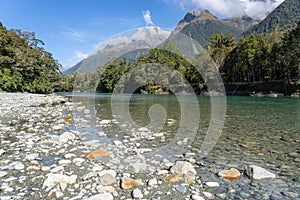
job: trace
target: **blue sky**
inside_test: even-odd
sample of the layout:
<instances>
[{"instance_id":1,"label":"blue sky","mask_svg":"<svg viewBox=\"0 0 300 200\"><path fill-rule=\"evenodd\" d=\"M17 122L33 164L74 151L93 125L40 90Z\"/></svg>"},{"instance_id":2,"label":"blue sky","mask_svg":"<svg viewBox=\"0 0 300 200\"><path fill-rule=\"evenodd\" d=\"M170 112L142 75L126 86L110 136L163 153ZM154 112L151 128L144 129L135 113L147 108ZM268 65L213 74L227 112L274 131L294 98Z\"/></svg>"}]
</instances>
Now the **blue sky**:
<instances>
[{"instance_id":1,"label":"blue sky","mask_svg":"<svg viewBox=\"0 0 300 200\"><path fill-rule=\"evenodd\" d=\"M7 29L20 29L35 32L37 37L45 42L44 48L52 53L54 57L65 67L72 66L85 56L92 51L94 46L118 33L144 26L146 26L142 13L148 10L150 11L153 23L162 28L169 29L173 29L190 9L197 10L208 9L212 11L215 15L225 17L230 16L235 13L235 15L240 15L248 9L246 5L242 4L236 4L242 0L186 0L182 1L178 0L82 0L0 0L0 21ZM229 9L223 9L219 6L226 7ZM244 2L252 2L249 0L243 0ZM241 5L238 10L236 5ZM266 4L266 8L271 6ZM284 0L276 0L279 2ZM250 8L254 7L251 4ZM222 11L227 10L227 13Z\"/></svg>"}]
</instances>

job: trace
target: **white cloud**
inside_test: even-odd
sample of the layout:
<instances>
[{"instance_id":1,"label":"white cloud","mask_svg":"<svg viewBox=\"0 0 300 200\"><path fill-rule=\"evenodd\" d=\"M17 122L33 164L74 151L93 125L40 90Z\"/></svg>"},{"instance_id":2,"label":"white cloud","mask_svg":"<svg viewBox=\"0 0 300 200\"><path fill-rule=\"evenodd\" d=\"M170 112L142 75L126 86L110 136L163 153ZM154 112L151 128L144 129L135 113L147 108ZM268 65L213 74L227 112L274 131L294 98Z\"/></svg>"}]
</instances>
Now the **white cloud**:
<instances>
[{"instance_id":1,"label":"white cloud","mask_svg":"<svg viewBox=\"0 0 300 200\"><path fill-rule=\"evenodd\" d=\"M84 53L80 51L76 51L75 53L75 57L80 60L87 58L89 54Z\"/></svg>"},{"instance_id":2,"label":"white cloud","mask_svg":"<svg viewBox=\"0 0 300 200\"><path fill-rule=\"evenodd\" d=\"M235 17L239 16L246 15L256 18L262 19L266 17L266 15L273 11L276 7L285 0L263 0L265 1L259 0L204 0L182 0L184 1L176 0L170 0L171 2L179 4L182 8L191 8L199 10L207 9L216 15L220 15L224 17Z\"/></svg>"},{"instance_id":3,"label":"white cloud","mask_svg":"<svg viewBox=\"0 0 300 200\"><path fill-rule=\"evenodd\" d=\"M64 31L63 29L62 34L66 36L67 38L80 42L86 42L85 37L86 34L84 32L76 30L77 29L68 28L64 28Z\"/></svg>"},{"instance_id":4,"label":"white cloud","mask_svg":"<svg viewBox=\"0 0 300 200\"><path fill-rule=\"evenodd\" d=\"M153 23L151 18L151 14L149 10L144 11L142 12L144 20L147 26L150 26L155 24Z\"/></svg>"}]
</instances>

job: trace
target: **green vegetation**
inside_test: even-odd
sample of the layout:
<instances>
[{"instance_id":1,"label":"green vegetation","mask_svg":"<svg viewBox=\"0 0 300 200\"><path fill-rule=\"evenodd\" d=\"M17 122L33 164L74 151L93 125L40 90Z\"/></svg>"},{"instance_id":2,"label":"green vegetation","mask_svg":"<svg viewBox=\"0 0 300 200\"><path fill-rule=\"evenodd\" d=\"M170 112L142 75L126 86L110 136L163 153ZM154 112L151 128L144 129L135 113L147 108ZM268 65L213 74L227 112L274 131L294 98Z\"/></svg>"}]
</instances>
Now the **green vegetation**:
<instances>
[{"instance_id":1,"label":"green vegetation","mask_svg":"<svg viewBox=\"0 0 300 200\"><path fill-rule=\"evenodd\" d=\"M0 90L13 92L17 91L39 93L46 93L53 92L57 86L60 74L59 65L49 52L45 51L45 49L39 46L44 44L42 41L36 38L34 33L30 32L25 32L18 30L7 30L0 22Z\"/></svg>"},{"instance_id":2,"label":"green vegetation","mask_svg":"<svg viewBox=\"0 0 300 200\"><path fill-rule=\"evenodd\" d=\"M297 24L300 20L300 1L298 0L286 0L281 4L271 13L262 21L258 24L254 26L241 35L244 37L253 34L258 34L265 33L269 31L273 31L276 27L282 30L294 29L297 25Z\"/></svg>"}]
</instances>

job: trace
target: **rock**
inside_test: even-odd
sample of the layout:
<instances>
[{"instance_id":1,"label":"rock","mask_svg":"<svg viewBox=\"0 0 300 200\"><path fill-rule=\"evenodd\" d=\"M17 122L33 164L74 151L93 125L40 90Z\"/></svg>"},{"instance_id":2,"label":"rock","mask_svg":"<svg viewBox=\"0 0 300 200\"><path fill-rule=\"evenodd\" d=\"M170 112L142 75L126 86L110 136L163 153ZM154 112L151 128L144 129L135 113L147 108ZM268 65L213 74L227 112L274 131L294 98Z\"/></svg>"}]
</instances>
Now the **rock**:
<instances>
[{"instance_id":1,"label":"rock","mask_svg":"<svg viewBox=\"0 0 300 200\"><path fill-rule=\"evenodd\" d=\"M186 187L183 185L179 185L175 187L176 190L181 193L185 193L186 191Z\"/></svg>"},{"instance_id":2,"label":"rock","mask_svg":"<svg viewBox=\"0 0 300 200\"><path fill-rule=\"evenodd\" d=\"M81 158L74 158L72 162L76 164L77 163L81 163L85 161L85 159Z\"/></svg>"},{"instance_id":3,"label":"rock","mask_svg":"<svg viewBox=\"0 0 300 200\"><path fill-rule=\"evenodd\" d=\"M37 171L41 169L40 166L29 166L25 169L28 171Z\"/></svg>"},{"instance_id":4,"label":"rock","mask_svg":"<svg viewBox=\"0 0 300 200\"><path fill-rule=\"evenodd\" d=\"M23 170L25 168L24 164L23 164L19 162L14 165L14 169L19 170Z\"/></svg>"},{"instance_id":5,"label":"rock","mask_svg":"<svg viewBox=\"0 0 300 200\"><path fill-rule=\"evenodd\" d=\"M152 178L154 179L150 179L148 182L148 186L153 186L158 184L158 182L156 178Z\"/></svg>"},{"instance_id":6,"label":"rock","mask_svg":"<svg viewBox=\"0 0 300 200\"><path fill-rule=\"evenodd\" d=\"M231 180L235 180L240 178L241 177L241 173L236 169L235 168L231 168L229 169L225 169L218 172L218 176L224 178Z\"/></svg>"},{"instance_id":7,"label":"rock","mask_svg":"<svg viewBox=\"0 0 300 200\"><path fill-rule=\"evenodd\" d=\"M45 180L43 184L43 188L48 187L52 187L58 184L63 183L72 184L76 183L77 177L77 175L67 176L68 175L57 174L53 174L51 173L47 175L47 179Z\"/></svg>"},{"instance_id":8,"label":"rock","mask_svg":"<svg viewBox=\"0 0 300 200\"><path fill-rule=\"evenodd\" d=\"M186 175L182 174L170 174L172 175L168 175L162 178L162 181L165 182L177 182L182 181L184 180L184 176Z\"/></svg>"},{"instance_id":9,"label":"rock","mask_svg":"<svg viewBox=\"0 0 300 200\"><path fill-rule=\"evenodd\" d=\"M117 182L115 178L116 176L116 172L112 170L104 170L100 172L97 174L101 177L99 177L99 181L101 185L105 186L113 184ZM93 172L91 173L95 173L97 172Z\"/></svg>"},{"instance_id":10,"label":"rock","mask_svg":"<svg viewBox=\"0 0 300 200\"><path fill-rule=\"evenodd\" d=\"M221 199L225 199L226 197L226 193L219 193L221 194L216 194L217 197Z\"/></svg>"},{"instance_id":11,"label":"rock","mask_svg":"<svg viewBox=\"0 0 300 200\"><path fill-rule=\"evenodd\" d=\"M109 156L109 155L108 151L104 150L96 150L91 152L87 155L88 160L89 159L91 159L99 157L108 156Z\"/></svg>"},{"instance_id":12,"label":"rock","mask_svg":"<svg viewBox=\"0 0 300 200\"><path fill-rule=\"evenodd\" d=\"M69 141L73 141L76 137L73 133L69 132L65 132L59 136L59 142L64 143L68 142Z\"/></svg>"},{"instance_id":13,"label":"rock","mask_svg":"<svg viewBox=\"0 0 300 200\"><path fill-rule=\"evenodd\" d=\"M71 153L68 153L64 155L65 160L66 159L70 159L76 157L76 155Z\"/></svg>"},{"instance_id":14,"label":"rock","mask_svg":"<svg viewBox=\"0 0 300 200\"><path fill-rule=\"evenodd\" d=\"M172 168L171 166L170 172L173 174L188 174L186 173L190 172L194 175L198 174L197 173L196 170L195 170L193 165L191 163L184 161L177 161L175 165Z\"/></svg>"},{"instance_id":15,"label":"rock","mask_svg":"<svg viewBox=\"0 0 300 200\"><path fill-rule=\"evenodd\" d=\"M214 196L212 193L208 192L203 192L203 195L209 199L212 199Z\"/></svg>"},{"instance_id":16,"label":"rock","mask_svg":"<svg viewBox=\"0 0 300 200\"><path fill-rule=\"evenodd\" d=\"M37 159L39 156L39 154L37 153L31 153L33 154L29 154L25 156L25 159L30 161L33 160Z\"/></svg>"},{"instance_id":17,"label":"rock","mask_svg":"<svg viewBox=\"0 0 300 200\"><path fill-rule=\"evenodd\" d=\"M8 173L4 171L0 171L0 178L1 178L7 175Z\"/></svg>"},{"instance_id":18,"label":"rock","mask_svg":"<svg viewBox=\"0 0 300 200\"><path fill-rule=\"evenodd\" d=\"M42 166L41 169L43 172L50 171L51 167L49 166Z\"/></svg>"},{"instance_id":19,"label":"rock","mask_svg":"<svg viewBox=\"0 0 300 200\"><path fill-rule=\"evenodd\" d=\"M245 167L245 174L250 178L255 180L259 180L267 178L276 178L276 175L272 173L261 167L253 165L249 165Z\"/></svg>"},{"instance_id":20,"label":"rock","mask_svg":"<svg viewBox=\"0 0 300 200\"><path fill-rule=\"evenodd\" d=\"M136 180L129 178L122 178L121 181L121 188L124 189L129 189L135 187L141 186L145 184L144 183L138 180Z\"/></svg>"},{"instance_id":21,"label":"rock","mask_svg":"<svg viewBox=\"0 0 300 200\"><path fill-rule=\"evenodd\" d=\"M210 188L219 187L220 186L219 183L215 182L206 182L205 185Z\"/></svg>"},{"instance_id":22,"label":"rock","mask_svg":"<svg viewBox=\"0 0 300 200\"><path fill-rule=\"evenodd\" d=\"M147 167L147 164L145 163L139 162L135 162L130 164L130 168L132 169L134 173L139 173L145 171L146 171Z\"/></svg>"},{"instance_id":23,"label":"rock","mask_svg":"<svg viewBox=\"0 0 300 200\"><path fill-rule=\"evenodd\" d=\"M206 200L204 198L198 195L193 195L191 196L192 200Z\"/></svg>"},{"instance_id":24,"label":"rock","mask_svg":"<svg viewBox=\"0 0 300 200\"><path fill-rule=\"evenodd\" d=\"M71 163L73 161L69 160L62 160L58 161L58 164L61 165L67 165Z\"/></svg>"},{"instance_id":25,"label":"rock","mask_svg":"<svg viewBox=\"0 0 300 200\"><path fill-rule=\"evenodd\" d=\"M101 185L96 188L99 194L100 193L112 193L116 191L114 187L110 186L103 186Z\"/></svg>"},{"instance_id":26,"label":"rock","mask_svg":"<svg viewBox=\"0 0 300 200\"><path fill-rule=\"evenodd\" d=\"M296 193L287 191L283 191L282 194L287 197L294 199L298 198L299 195Z\"/></svg>"},{"instance_id":27,"label":"rock","mask_svg":"<svg viewBox=\"0 0 300 200\"><path fill-rule=\"evenodd\" d=\"M53 128L54 131L58 131L63 130L64 127L61 125L54 125Z\"/></svg>"},{"instance_id":28,"label":"rock","mask_svg":"<svg viewBox=\"0 0 300 200\"><path fill-rule=\"evenodd\" d=\"M6 153L7 152L3 149L0 149L0 157Z\"/></svg>"},{"instance_id":29,"label":"rock","mask_svg":"<svg viewBox=\"0 0 300 200\"><path fill-rule=\"evenodd\" d=\"M132 197L135 198L143 198L143 195L140 189L139 188L135 188L132 192Z\"/></svg>"},{"instance_id":30,"label":"rock","mask_svg":"<svg viewBox=\"0 0 300 200\"><path fill-rule=\"evenodd\" d=\"M97 177L98 173L96 172L90 172L88 173L81 177L83 178L80 179L84 180L84 181L94 177Z\"/></svg>"},{"instance_id":31,"label":"rock","mask_svg":"<svg viewBox=\"0 0 300 200\"><path fill-rule=\"evenodd\" d=\"M88 198L84 198L84 200L113 200L113 195L107 192L104 193L95 195Z\"/></svg>"},{"instance_id":32,"label":"rock","mask_svg":"<svg viewBox=\"0 0 300 200\"><path fill-rule=\"evenodd\" d=\"M295 152L292 152L288 154L290 158L291 157L295 158L299 157L299 153ZM0 152L0 154L1 154L1 153Z\"/></svg>"}]
</instances>

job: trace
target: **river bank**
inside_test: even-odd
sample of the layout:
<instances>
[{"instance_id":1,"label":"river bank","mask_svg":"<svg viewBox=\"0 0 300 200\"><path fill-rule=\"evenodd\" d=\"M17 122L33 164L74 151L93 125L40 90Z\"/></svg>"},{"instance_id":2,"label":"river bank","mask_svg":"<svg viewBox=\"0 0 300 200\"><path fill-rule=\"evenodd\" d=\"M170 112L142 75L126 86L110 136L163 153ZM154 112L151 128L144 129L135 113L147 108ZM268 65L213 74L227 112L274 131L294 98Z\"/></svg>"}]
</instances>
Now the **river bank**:
<instances>
[{"instance_id":1,"label":"river bank","mask_svg":"<svg viewBox=\"0 0 300 200\"><path fill-rule=\"evenodd\" d=\"M224 165L204 159L200 159L194 152L188 151L182 155L177 155L177 161L170 161L164 158L158 161L152 158L145 158L144 154L153 150L149 148L143 148L142 142L143 136L148 137L149 131L145 129L136 130L139 136L129 137L124 139L114 140L110 143L99 142L107 136L104 130L96 133L97 137L91 139L89 132L93 128L89 122L94 114L79 102L71 102L71 99L53 94L49 95L38 95L23 93L0 93L0 159L0 199L99 199L103 200L118 199L198 199L298 199L299 187L296 183L293 191L280 177L277 173L267 168L263 169L248 164L242 165ZM96 127L113 126L117 121L97 117ZM154 139L164 139L164 133L153 135ZM231 180L219 177L230 173ZM294 152L295 160L300 155ZM228 172L223 169L235 168Z\"/></svg>"}]
</instances>

